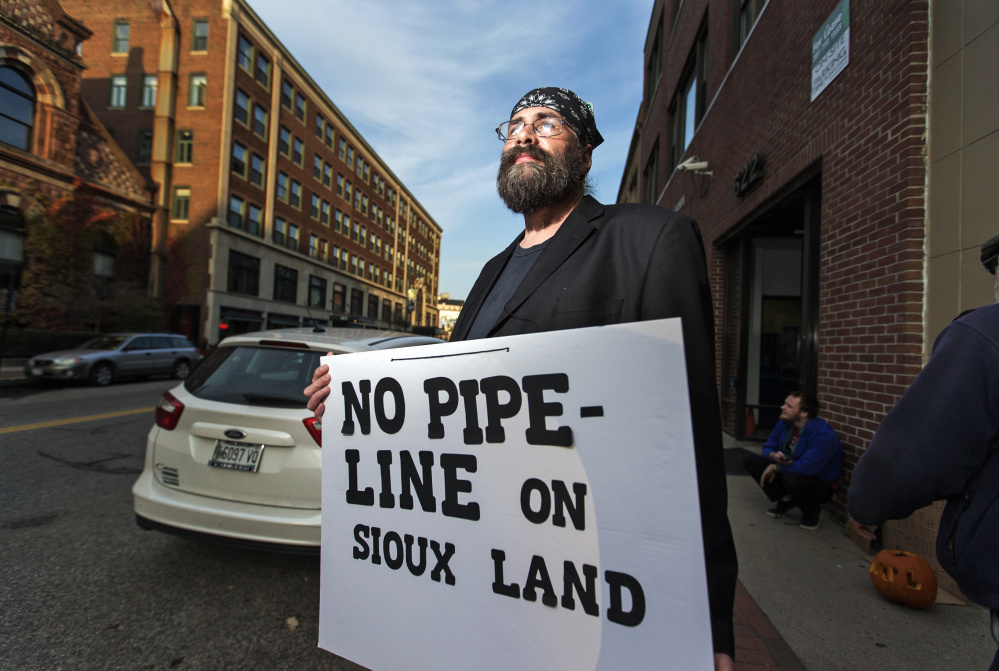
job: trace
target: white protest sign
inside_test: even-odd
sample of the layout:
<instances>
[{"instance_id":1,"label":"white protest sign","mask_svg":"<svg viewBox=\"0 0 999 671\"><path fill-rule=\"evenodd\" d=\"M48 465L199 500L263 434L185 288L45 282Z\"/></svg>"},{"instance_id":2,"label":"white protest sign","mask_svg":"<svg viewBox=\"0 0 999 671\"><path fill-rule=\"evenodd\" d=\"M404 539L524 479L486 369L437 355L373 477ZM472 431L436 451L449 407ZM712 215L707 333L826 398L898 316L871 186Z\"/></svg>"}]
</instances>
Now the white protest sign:
<instances>
[{"instance_id":1,"label":"white protest sign","mask_svg":"<svg viewBox=\"0 0 999 671\"><path fill-rule=\"evenodd\" d=\"M673 319L327 357L333 379L323 419L322 528L320 647L371 669L565 669L714 668L688 397L680 321Z\"/></svg>"}]
</instances>

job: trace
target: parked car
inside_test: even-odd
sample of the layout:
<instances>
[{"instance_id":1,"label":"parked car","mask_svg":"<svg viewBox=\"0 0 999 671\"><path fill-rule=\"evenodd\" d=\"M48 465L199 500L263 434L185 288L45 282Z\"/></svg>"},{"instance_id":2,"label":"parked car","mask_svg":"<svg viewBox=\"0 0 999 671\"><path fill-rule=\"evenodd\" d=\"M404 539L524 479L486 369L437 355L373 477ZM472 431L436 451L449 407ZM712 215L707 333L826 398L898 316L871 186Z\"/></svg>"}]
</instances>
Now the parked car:
<instances>
[{"instance_id":1,"label":"parked car","mask_svg":"<svg viewBox=\"0 0 999 671\"><path fill-rule=\"evenodd\" d=\"M25 371L29 378L57 380L89 380L93 385L104 386L121 377L130 376L169 375L178 379L185 379L202 357L200 353L185 336L169 333L115 333L96 337L73 349L44 353L31 358L25 363Z\"/></svg>"},{"instance_id":2,"label":"parked car","mask_svg":"<svg viewBox=\"0 0 999 671\"><path fill-rule=\"evenodd\" d=\"M164 393L157 406L155 424L148 434L144 468L132 490L137 523L142 528L213 541L295 553L318 553L320 542L321 476L321 426L307 407L303 389L310 384L320 357L331 351L336 355L440 343L436 338L396 332L345 328L295 328L250 333L225 338L182 384Z\"/></svg>"}]
</instances>

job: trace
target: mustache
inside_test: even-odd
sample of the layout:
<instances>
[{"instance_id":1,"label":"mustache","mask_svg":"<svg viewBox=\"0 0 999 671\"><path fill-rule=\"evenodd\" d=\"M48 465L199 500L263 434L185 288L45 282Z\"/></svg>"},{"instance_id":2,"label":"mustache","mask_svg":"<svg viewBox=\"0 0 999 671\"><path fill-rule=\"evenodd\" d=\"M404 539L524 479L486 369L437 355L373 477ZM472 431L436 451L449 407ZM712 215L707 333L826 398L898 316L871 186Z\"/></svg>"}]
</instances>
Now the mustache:
<instances>
[{"instance_id":1,"label":"mustache","mask_svg":"<svg viewBox=\"0 0 999 671\"><path fill-rule=\"evenodd\" d=\"M506 151L501 158L501 170L505 170L512 166L520 156L525 155L544 164L549 157L548 152L535 145L523 145Z\"/></svg>"}]
</instances>

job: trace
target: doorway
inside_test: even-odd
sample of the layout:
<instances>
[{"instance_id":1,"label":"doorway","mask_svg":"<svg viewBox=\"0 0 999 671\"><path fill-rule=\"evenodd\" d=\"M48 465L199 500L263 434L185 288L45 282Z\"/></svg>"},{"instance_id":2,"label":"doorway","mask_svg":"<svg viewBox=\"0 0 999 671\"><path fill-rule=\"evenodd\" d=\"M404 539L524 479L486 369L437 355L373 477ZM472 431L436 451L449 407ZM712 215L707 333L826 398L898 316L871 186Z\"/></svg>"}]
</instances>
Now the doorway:
<instances>
[{"instance_id":1,"label":"doorway","mask_svg":"<svg viewBox=\"0 0 999 671\"><path fill-rule=\"evenodd\" d=\"M740 439L765 439L779 420L780 407L789 392L798 389L816 393L817 362L818 284L820 180L816 175L751 218L721 244L725 260L724 312L722 345L723 417L725 429Z\"/></svg>"}]
</instances>

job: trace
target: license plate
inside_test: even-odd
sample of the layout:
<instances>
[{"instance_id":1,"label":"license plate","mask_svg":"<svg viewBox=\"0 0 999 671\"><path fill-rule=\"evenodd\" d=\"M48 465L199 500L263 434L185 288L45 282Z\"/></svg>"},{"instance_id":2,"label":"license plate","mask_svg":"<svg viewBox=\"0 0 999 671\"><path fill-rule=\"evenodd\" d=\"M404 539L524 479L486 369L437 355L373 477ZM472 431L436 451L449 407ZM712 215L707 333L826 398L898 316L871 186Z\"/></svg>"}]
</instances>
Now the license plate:
<instances>
[{"instance_id":1,"label":"license plate","mask_svg":"<svg viewBox=\"0 0 999 671\"><path fill-rule=\"evenodd\" d=\"M39 376L43 375L43 369L39 367L32 367L31 370L32 375Z\"/></svg>"},{"instance_id":2,"label":"license plate","mask_svg":"<svg viewBox=\"0 0 999 671\"><path fill-rule=\"evenodd\" d=\"M223 440L217 440L214 446L212 454L208 462L209 466L234 470L253 472L257 472L261 461L265 445L253 444Z\"/></svg>"}]
</instances>

